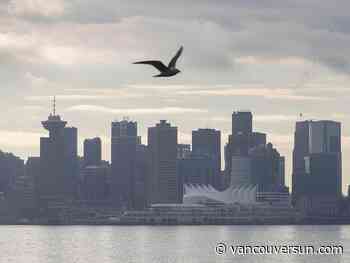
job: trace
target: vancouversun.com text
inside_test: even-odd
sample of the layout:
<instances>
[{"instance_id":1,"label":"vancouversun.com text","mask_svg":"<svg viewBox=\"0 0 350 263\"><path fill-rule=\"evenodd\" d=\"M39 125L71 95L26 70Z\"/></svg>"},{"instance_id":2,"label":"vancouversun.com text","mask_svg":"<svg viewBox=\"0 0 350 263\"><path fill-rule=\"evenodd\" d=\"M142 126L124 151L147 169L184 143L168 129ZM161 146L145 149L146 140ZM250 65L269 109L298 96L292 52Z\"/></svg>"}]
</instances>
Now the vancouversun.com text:
<instances>
[{"instance_id":1,"label":"vancouversun.com text","mask_svg":"<svg viewBox=\"0 0 350 263\"><path fill-rule=\"evenodd\" d=\"M225 242L218 242L215 248L215 253L220 256L227 255L239 256L248 255L312 255L341 255L344 253L344 249L342 245L322 245L318 246L310 245L239 245L229 244Z\"/></svg>"}]
</instances>

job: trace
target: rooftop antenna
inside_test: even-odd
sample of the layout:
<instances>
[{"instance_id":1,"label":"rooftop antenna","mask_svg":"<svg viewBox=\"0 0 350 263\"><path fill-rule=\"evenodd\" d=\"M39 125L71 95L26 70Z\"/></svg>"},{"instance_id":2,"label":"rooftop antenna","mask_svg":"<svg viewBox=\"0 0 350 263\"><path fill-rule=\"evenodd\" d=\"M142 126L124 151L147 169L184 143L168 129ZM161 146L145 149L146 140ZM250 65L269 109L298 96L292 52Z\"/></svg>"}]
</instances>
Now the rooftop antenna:
<instances>
[{"instance_id":1,"label":"rooftop antenna","mask_svg":"<svg viewBox=\"0 0 350 263\"><path fill-rule=\"evenodd\" d=\"M55 117L56 113L56 96L54 96L53 103L53 114Z\"/></svg>"}]
</instances>

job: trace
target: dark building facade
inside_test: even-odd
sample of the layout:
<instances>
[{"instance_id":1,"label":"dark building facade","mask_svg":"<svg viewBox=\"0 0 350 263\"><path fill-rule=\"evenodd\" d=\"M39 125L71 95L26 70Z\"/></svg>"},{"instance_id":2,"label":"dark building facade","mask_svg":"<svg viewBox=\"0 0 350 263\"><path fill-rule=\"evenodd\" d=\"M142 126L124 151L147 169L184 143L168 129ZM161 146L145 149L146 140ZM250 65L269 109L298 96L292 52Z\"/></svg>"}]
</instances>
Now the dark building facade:
<instances>
[{"instance_id":1,"label":"dark building facade","mask_svg":"<svg viewBox=\"0 0 350 263\"><path fill-rule=\"evenodd\" d=\"M111 176L111 185L110 192L113 203L118 207L132 209L135 205L134 197L136 157L136 148L139 143L140 145L140 137L137 136L137 122L123 120L119 122L112 122L111 155L111 165L112 169Z\"/></svg>"},{"instance_id":2,"label":"dark building facade","mask_svg":"<svg viewBox=\"0 0 350 263\"><path fill-rule=\"evenodd\" d=\"M228 139L228 143L226 151L228 157L227 159L228 167L230 170L231 164L230 160L233 155L242 156L248 155L248 151L250 147L250 142L252 135L252 113L248 111L237 111L232 113L232 132Z\"/></svg>"},{"instance_id":3,"label":"dark building facade","mask_svg":"<svg viewBox=\"0 0 350 263\"><path fill-rule=\"evenodd\" d=\"M16 156L11 153L7 153L0 151L0 192L4 193L5 197L8 196L13 189L17 178L24 175L24 161L20 158Z\"/></svg>"},{"instance_id":4,"label":"dark building facade","mask_svg":"<svg viewBox=\"0 0 350 263\"><path fill-rule=\"evenodd\" d=\"M39 195L39 186L40 180L41 164L40 157L28 157L25 167L25 175L33 183L34 197L35 201L35 205L36 209L38 207Z\"/></svg>"},{"instance_id":5,"label":"dark building facade","mask_svg":"<svg viewBox=\"0 0 350 263\"><path fill-rule=\"evenodd\" d=\"M17 210L17 216L25 218L34 218L38 213L38 197L36 191L37 180L39 176L40 170L40 157L29 157L25 165L25 171L23 175L17 177L16 179L14 193L11 203Z\"/></svg>"},{"instance_id":6,"label":"dark building facade","mask_svg":"<svg viewBox=\"0 0 350 263\"><path fill-rule=\"evenodd\" d=\"M215 177L217 176L217 163L213 158L209 158L208 156L192 154L186 158L180 159L177 160L177 171L179 180L184 184L191 184L210 185L214 186L217 182ZM219 180L222 177L218 177Z\"/></svg>"},{"instance_id":7,"label":"dark building facade","mask_svg":"<svg viewBox=\"0 0 350 263\"><path fill-rule=\"evenodd\" d=\"M118 121L112 122L112 132L111 130L112 137L116 137L117 138L123 136L132 136L137 137L138 132L137 131L137 122L130 121L126 120L121 120L123 121Z\"/></svg>"},{"instance_id":8,"label":"dark building facade","mask_svg":"<svg viewBox=\"0 0 350 263\"><path fill-rule=\"evenodd\" d=\"M301 210L306 213L313 214L334 214L336 210L337 202L342 196L341 142L341 123L332 121L301 121L296 123L295 136L294 142L293 157L292 191L293 203Z\"/></svg>"},{"instance_id":9,"label":"dark building facade","mask_svg":"<svg viewBox=\"0 0 350 263\"><path fill-rule=\"evenodd\" d=\"M232 115L232 134L228 138L228 142L225 146L224 153L225 151L225 181L226 187L230 184L231 180L232 166L232 159L234 156L239 157L248 157L250 149L259 146L266 146L266 134L258 132L253 132L253 114L249 111L235 111Z\"/></svg>"},{"instance_id":10,"label":"dark building facade","mask_svg":"<svg viewBox=\"0 0 350 263\"><path fill-rule=\"evenodd\" d=\"M305 177L305 162L304 158L309 154L309 122L305 121L300 122L296 122L294 137L293 161L292 182L292 190L293 202L296 202L297 197L303 194L304 190L302 186L306 184L302 181Z\"/></svg>"},{"instance_id":11,"label":"dark building facade","mask_svg":"<svg viewBox=\"0 0 350 263\"><path fill-rule=\"evenodd\" d=\"M211 129L199 129L192 132L192 152L194 156L199 156L206 157L210 163L214 163L215 164L214 168L214 172L212 174L211 184L217 189L221 189L221 177L220 179L221 173L221 133L219 130ZM211 159L214 162L210 162Z\"/></svg>"},{"instance_id":12,"label":"dark building facade","mask_svg":"<svg viewBox=\"0 0 350 263\"><path fill-rule=\"evenodd\" d=\"M261 145L251 149L249 155L251 159L251 178L252 182L251 183L258 186L258 191L263 192L275 192L280 191L285 189L284 180L284 159L274 147L270 142L266 145Z\"/></svg>"},{"instance_id":13,"label":"dark building facade","mask_svg":"<svg viewBox=\"0 0 350 263\"><path fill-rule=\"evenodd\" d=\"M144 209L147 205L147 183L150 176L150 158L149 151L147 146L139 143L136 147L136 160L134 174L133 200L133 204L135 209L140 209L138 210Z\"/></svg>"},{"instance_id":14,"label":"dark building facade","mask_svg":"<svg viewBox=\"0 0 350 263\"><path fill-rule=\"evenodd\" d=\"M82 191L83 199L89 201L100 201L107 200L108 196L108 190L107 179L109 171L109 167L100 165L101 166L87 166L83 168L81 172L83 180L82 187Z\"/></svg>"},{"instance_id":15,"label":"dark building facade","mask_svg":"<svg viewBox=\"0 0 350 263\"><path fill-rule=\"evenodd\" d=\"M148 184L148 195L149 203L182 203L183 195L183 186L177 175L176 167L177 159L177 127L172 126L164 120L162 120L154 127L148 128L148 145L151 163L151 167L150 176Z\"/></svg>"},{"instance_id":16,"label":"dark building facade","mask_svg":"<svg viewBox=\"0 0 350 263\"><path fill-rule=\"evenodd\" d=\"M49 131L49 137L44 137L40 139L40 177L38 183L38 189L40 200L45 202L50 199L61 199L61 200L73 198L70 191L71 188L66 185L70 183L65 173L66 169L65 162L66 158L65 141L65 133L64 129L67 122L62 120L59 115L51 114L50 115L47 120L42 122L43 127Z\"/></svg>"},{"instance_id":17,"label":"dark building facade","mask_svg":"<svg viewBox=\"0 0 350 263\"><path fill-rule=\"evenodd\" d=\"M101 152L101 139L97 137L95 138L89 139L85 139L84 142L84 166L99 166L101 163L102 156Z\"/></svg>"},{"instance_id":18,"label":"dark building facade","mask_svg":"<svg viewBox=\"0 0 350 263\"><path fill-rule=\"evenodd\" d=\"M78 155L77 153L78 149L78 132L77 128L73 127L65 127L64 130L64 175L66 178L66 186L72 195L76 198L77 196L77 190L79 172Z\"/></svg>"},{"instance_id":19,"label":"dark building facade","mask_svg":"<svg viewBox=\"0 0 350 263\"><path fill-rule=\"evenodd\" d=\"M338 196L340 195L339 190L340 178L335 175L340 175L340 169L338 161L338 155L335 153L319 153L317 154L311 154L305 157L305 179L304 179L301 191L306 194L321 195L329 195ZM315 187L315 183L317 183L317 187Z\"/></svg>"},{"instance_id":20,"label":"dark building facade","mask_svg":"<svg viewBox=\"0 0 350 263\"><path fill-rule=\"evenodd\" d=\"M28 177L34 178L35 180L39 177L40 171L40 157L28 157L25 168L25 175Z\"/></svg>"}]
</instances>

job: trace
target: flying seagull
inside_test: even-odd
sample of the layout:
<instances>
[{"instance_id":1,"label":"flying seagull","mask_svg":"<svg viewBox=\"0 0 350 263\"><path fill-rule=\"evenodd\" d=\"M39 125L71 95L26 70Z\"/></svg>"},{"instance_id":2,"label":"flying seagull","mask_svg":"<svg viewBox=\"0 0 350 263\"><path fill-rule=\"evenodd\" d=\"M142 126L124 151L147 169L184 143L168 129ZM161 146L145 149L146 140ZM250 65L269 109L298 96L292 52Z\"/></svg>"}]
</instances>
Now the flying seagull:
<instances>
[{"instance_id":1,"label":"flying seagull","mask_svg":"<svg viewBox=\"0 0 350 263\"><path fill-rule=\"evenodd\" d=\"M164 63L158 60L152 60L135 62L132 64L146 64L151 65L158 69L160 72L160 74L152 77L169 77L173 76L177 74L181 71L176 68L176 63L178 59L181 55L183 50L183 46L181 46L179 50L178 50L176 54L171 60L168 65L169 66L164 65Z\"/></svg>"}]
</instances>

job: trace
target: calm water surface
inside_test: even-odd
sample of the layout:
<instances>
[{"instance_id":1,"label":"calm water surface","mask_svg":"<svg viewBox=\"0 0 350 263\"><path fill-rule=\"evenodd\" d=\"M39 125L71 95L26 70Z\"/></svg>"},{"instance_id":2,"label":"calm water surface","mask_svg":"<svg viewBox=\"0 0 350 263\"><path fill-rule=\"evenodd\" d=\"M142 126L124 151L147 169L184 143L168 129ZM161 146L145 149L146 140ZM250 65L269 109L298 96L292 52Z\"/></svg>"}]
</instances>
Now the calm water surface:
<instances>
[{"instance_id":1,"label":"calm water surface","mask_svg":"<svg viewBox=\"0 0 350 263\"><path fill-rule=\"evenodd\" d=\"M170 226L74 226L0 226L0 263L105 263L118 262L127 263L131 262L164 263L180 263L184 262L195 263L230 262L260 262L264 263L283 262L291 263L308 262L322 263L343 262L350 262L350 226ZM229 252L225 255L218 256L215 252L215 247L218 242L223 242L234 245L312 245L316 246L334 244L344 246L344 254L340 256L274 255L255 256L257 255L234 256Z\"/></svg>"}]
</instances>

